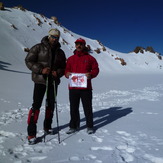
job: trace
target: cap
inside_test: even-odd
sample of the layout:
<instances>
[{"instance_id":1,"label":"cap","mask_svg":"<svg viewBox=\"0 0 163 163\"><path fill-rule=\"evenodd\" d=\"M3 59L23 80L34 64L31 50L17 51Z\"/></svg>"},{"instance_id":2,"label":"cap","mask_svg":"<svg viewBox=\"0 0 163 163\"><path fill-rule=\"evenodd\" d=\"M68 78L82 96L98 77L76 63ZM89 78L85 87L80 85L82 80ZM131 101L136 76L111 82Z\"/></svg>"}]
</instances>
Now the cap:
<instances>
[{"instance_id":1,"label":"cap","mask_svg":"<svg viewBox=\"0 0 163 163\"><path fill-rule=\"evenodd\" d=\"M83 43L85 46L86 42L84 39L80 38L76 40L75 43Z\"/></svg>"},{"instance_id":2,"label":"cap","mask_svg":"<svg viewBox=\"0 0 163 163\"><path fill-rule=\"evenodd\" d=\"M55 28L56 29L51 29L49 32L49 36L53 35L56 36L60 37L60 31L59 30Z\"/></svg>"}]
</instances>

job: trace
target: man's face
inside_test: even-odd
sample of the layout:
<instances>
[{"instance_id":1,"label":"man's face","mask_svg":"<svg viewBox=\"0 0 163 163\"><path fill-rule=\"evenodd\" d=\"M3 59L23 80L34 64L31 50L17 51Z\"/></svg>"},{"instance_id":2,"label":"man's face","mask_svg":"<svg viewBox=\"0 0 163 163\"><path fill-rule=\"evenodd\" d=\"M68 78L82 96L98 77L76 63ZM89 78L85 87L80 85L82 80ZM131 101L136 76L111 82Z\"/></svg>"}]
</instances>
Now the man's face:
<instances>
[{"instance_id":1,"label":"man's face","mask_svg":"<svg viewBox=\"0 0 163 163\"><path fill-rule=\"evenodd\" d=\"M80 42L76 42L78 43L75 43L76 50L78 51L82 51L85 47L86 46L82 43Z\"/></svg>"},{"instance_id":2,"label":"man's face","mask_svg":"<svg viewBox=\"0 0 163 163\"><path fill-rule=\"evenodd\" d=\"M49 38L49 43L52 45L54 45L58 43L59 39L59 38L60 37L51 35Z\"/></svg>"}]
</instances>

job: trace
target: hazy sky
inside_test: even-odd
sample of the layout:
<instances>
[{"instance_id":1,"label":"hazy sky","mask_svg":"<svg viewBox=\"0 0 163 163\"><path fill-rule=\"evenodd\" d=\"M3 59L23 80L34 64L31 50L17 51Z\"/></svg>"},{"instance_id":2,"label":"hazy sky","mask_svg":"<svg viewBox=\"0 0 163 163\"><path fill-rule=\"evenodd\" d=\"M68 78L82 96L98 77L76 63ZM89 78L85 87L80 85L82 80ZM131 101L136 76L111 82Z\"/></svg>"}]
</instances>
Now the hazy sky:
<instances>
[{"instance_id":1,"label":"hazy sky","mask_svg":"<svg viewBox=\"0 0 163 163\"><path fill-rule=\"evenodd\" d=\"M52 16L56 16L61 24L68 29L78 34L94 39L101 41L104 45L114 50L122 52L129 52L133 50L137 46L141 46L145 48L148 46L153 46L154 50L162 54L163 54L163 0L56 0L48 0L43 2L39 0L28 1L26 0L3 0L5 7L12 7L17 5L21 5L25 8L33 12L39 13L44 15L49 18Z\"/></svg>"}]
</instances>

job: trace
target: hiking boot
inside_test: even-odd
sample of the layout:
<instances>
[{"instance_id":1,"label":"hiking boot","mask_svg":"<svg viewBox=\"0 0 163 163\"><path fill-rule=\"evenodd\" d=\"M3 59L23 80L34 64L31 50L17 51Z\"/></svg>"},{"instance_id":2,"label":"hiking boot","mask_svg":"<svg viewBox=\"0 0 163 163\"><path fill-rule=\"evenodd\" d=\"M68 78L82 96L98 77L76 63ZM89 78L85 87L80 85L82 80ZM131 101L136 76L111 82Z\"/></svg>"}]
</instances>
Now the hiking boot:
<instances>
[{"instance_id":1,"label":"hiking boot","mask_svg":"<svg viewBox=\"0 0 163 163\"><path fill-rule=\"evenodd\" d=\"M94 133L94 129L92 128L87 128L87 133L89 134L93 134Z\"/></svg>"},{"instance_id":2,"label":"hiking boot","mask_svg":"<svg viewBox=\"0 0 163 163\"><path fill-rule=\"evenodd\" d=\"M76 132L78 130L74 128L70 128L66 133L67 134L71 134Z\"/></svg>"},{"instance_id":3,"label":"hiking boot","mask_svg":"<svg viewBox=\"0 0 163 163\"><path fill-rule=\"evenodd\" d=\"M44 129L44 134L54 134L54 130L51 128L49 129Z\"/></svg>"},{"instance_id":4,"label":"hiking boot","mask_svg":"<svg viewBox=\"0 0 163 163\"><path fill-rule=\"evenodd\" d=\"M36 136L28 136L28 141L29 145L37 144L36 143L36 139L37 141Z\"/></svg>"}]
</instances>

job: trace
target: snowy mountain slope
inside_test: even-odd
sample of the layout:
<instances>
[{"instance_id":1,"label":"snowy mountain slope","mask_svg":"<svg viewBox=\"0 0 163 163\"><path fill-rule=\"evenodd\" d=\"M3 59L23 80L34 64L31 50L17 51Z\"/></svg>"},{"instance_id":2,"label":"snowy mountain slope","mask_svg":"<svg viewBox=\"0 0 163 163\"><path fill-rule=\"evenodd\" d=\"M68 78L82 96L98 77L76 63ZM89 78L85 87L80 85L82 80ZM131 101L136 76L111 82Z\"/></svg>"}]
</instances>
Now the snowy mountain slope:
<instances>
[{"instance_id":1,"label":"snowy mountain slope","mask_svg":"<svg viewBox=\"0 0 163 163\"><path fill-rule=\"evenodd\" d=\"M126 72L130 73L139 72L162 72L163 64L163 60L158 59L157 55L153 53L147 52L143 54L127 53L123 53L115 51L103 46L99 41L90 39L79 35L72 32L62 26L55 24L53 20L45 17L45 16L28 11L23 11L19 9L8 8L4 11L0 11L0 21L1 27L0 32L1 42L0 46L1 52L1 61L5 62L12 63L13 60L17 60L18 65L20 64L24 64L24 58L26 54L24 51L24 48L31 48L35 44L40 42L40 41L47 33L51 28L58 28L61 32L61 37L60 41L63 49L66 53L67 57L71 55L74 49L74 42L77 38L82 37L86 39L87 45L89 45L91 49L91 53L99 62L101 71L106 73L109 72L121 72L119 73ZM125 61L126 65L122 66L121 63L120 58ZM6 46L15 47L17 48L10 51L10 48L6 48ZM100 53L94 51L98 49ZM7 60L4 59L7 58Z\"/></svg>"},{"instance_id":2,"label":"snowy mountain slope","mask_svg":"<svg viewBox=\"0 0 163 163\"><path fill-rule=\"evenodd\" d=\"M163 77L161 67L162 61L157 59L156 54L148 53L140 54L130 53L126 54L114 51L106 47L106 50L98 54L93 50L104 47L97 41L81 36L74 33L61 26L54 24L52 20L35 13L28 11L25 12L17 9L11 9L9 8L5 11L0 11L0 82L0 163L37 163L75 163L73 162L83 163L163 163L163 137L162 139L163 128L162 124L163 106L162 100L163 96ZM68 129L69 117L69 107L67 81L66 77L62 77L57 99L58 107L61 143L58 142L58 135L48 135L44 142L41 138L43 134L42 125L44 117L44 113L45 99L42 105L38 122L38 137L43 141L33 146L28 145L26 138L27 134L26 128L28 111L32 103L33 83L31 80L31 75L24 63L24 59L26 55L24 48L29 48L40 41L43 36L46 35L48 30L55 27L61 30L61 44L67 56L71 56L74 49L74 41L79 37L84 37L92 49L92 55L98 60L101 70L99 76L93 80L93 100L94 122L96 130L95 134L89 136L86 132L86 128L83 109L80 105L81 127L79 132L70 136L65 133ZM116 57L125 59L127 66L122 66L119 60L115 60ZM54 115L53 122L54 129L56 132L56 118ZM38 25L36 17L40 19L42 24Z\"/></svg>"}]
</instances>

